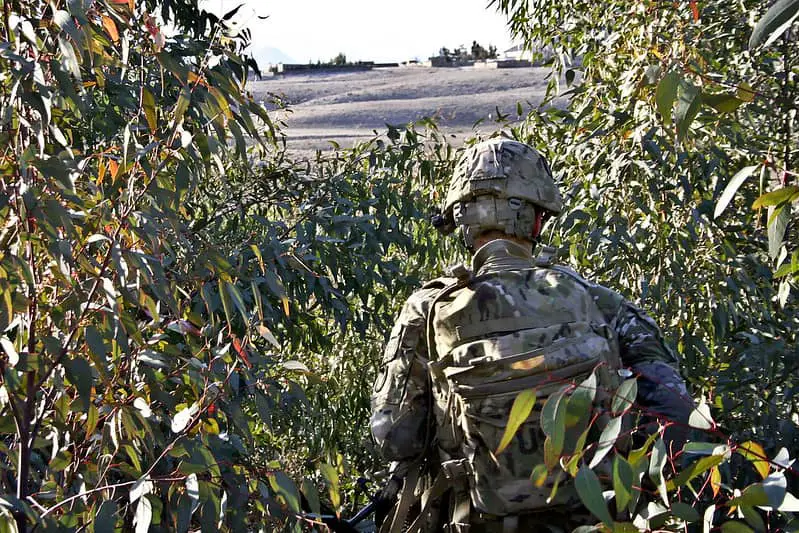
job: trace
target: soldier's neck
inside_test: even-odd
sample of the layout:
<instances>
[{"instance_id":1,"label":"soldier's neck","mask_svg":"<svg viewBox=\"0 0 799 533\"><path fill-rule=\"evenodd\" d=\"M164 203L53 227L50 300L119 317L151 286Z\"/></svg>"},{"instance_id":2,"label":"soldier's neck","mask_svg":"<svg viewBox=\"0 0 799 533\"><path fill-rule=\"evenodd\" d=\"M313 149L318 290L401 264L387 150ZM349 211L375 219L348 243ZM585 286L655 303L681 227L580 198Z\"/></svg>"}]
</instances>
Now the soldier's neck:
<instances>
[{"instance_id":1,"label":"soldier's neck","mask_svg":"<svg viewBox=\"0 0 799 533\"><path fill-rule=\"evenodd\" d=\"M472 270L476 275L482 272L524 268L529 268L533 262L532 249L532 243L528 241L524 244L518 239L510 239L502 238L488 241L477 249L472 259Z\"/></svg>"}]
</instances>

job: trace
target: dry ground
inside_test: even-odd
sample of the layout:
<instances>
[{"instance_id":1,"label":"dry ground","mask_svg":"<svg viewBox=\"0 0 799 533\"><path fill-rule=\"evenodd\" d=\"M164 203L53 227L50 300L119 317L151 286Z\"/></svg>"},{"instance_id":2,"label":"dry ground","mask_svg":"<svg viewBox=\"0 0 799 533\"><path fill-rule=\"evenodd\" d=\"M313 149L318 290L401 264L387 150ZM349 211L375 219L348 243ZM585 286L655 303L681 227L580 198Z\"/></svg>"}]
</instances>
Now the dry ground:
<instances>
[{"instance_id":1,"label":"dry ground","mask_svg":"<svg viewBox=\"0 0 799 533\"><path fill-rule=\"evenodd\" d=\"M517 119L517 103L525 114L541 102L546 88L548 68L492 69L399 67L347 73L326 72L280 75L252 83L251 89L257 99L266 99L270 93L282 96L290 105L290 113L280 115L288 124L287 132L290 150L311 153L315 150L331 148L330 139L343 147L350 147L352 143L385 132L386 124L402 125L427 117L436 117L442 129L452 135L455 144L478 131L485 133L495 130L497 111Z\"/></svg>"}]
</instances>

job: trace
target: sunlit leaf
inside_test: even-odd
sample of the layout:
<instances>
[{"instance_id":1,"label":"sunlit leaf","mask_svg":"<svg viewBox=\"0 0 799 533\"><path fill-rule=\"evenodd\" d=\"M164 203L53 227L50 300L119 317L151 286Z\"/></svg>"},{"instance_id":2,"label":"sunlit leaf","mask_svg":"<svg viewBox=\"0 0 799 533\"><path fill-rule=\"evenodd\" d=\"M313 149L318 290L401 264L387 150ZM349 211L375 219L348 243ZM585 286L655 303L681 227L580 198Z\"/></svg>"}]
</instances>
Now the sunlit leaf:
<instances>
[{"instance_id":1,"label":"sunlit leaf","mask_svg":"<svg viewBox=\"0 0 799 533\"><path fill-rule=\"evenodd\" d=\"M611 409L612 415L617 416L623 414L629 411L634 404L637 396L637 380L633 378L624 380L616 391L612 400Z\"/></svg>"},{"instance_id":2,"label":"sunlit leaf","mask_svg":"<svg viewBox=\"0 0 799 533\"><path fill-rule=\"evenodd\" d=\"M714 212L714 218L718 218L727 207L739 188L754 171L758 166L756 165L745 167L738 171L731 179L725 188L718 200Z\"/></svg>"},{"instance_id":3,"label":"sunlit leaf","mask_svg":"<svg viewBox=\"0 0 799 533\"><path fill-rule=\"evenodd\" d=\"M752 207L756 209L766 206L775 206L785 202L790 202L799 200L799 186L788 186L766 193L757 198L753 204Z\"/></svg>"},{"instance_id":4,"label":"sunlit leaf","mask_svg":"<svg viewBox=\"0 0 799 533\"><path fill-rule=\"evenodd\" d=\"M720 113L729 113L734 111L744 103L745 101L733 95L723 93L717 94L710 94L702 93L702 103L710 106Z\"/></svg>"},{"instance_id":5,"label":"sunlit leaf","mask_svg":"<svg viewBox=\"0 0 799 533\"><path fill-rule=\"evenodd\" d=\"M666 483L667 490L671 491L688 483L693 479L710 469L715 468L727 459L724 455L711 455L700 459L691 463L688 467L682 469L676 477Z\"/></svg>"},{"instance_id":6,"label":"sunlit leaf","mask_svg":"<svg viewBox=\"0 0 799 533\"><path fill-rule=\"evenodd\" d=\"M590 463L588 468L593 468L599 464L613 447L620 433L622 426L623 416L612 418L603 430L598 441L598 446Z\"/></svg>"},{"instance_id":7,"label":"sunlit leaf","mask_svg":"<svg viewBox=\"0 0 799 533\"><path fill-rule=\"evenodd\" d=\"M173 433L180 433L185 429L193 417L199 412L199 405L195 403L190 406L184 408L178 411L172 419L171 424L171 429Z\"/></svg>"},{"instance_id":8,"label":"sunlit leaf","mask_svg":"<svg viewBox=\"0 0 799 533\"><path fill-rule=\"evenodd\" d=\"M514 400L503 435L495 452L496 455L501 454L511 442L520 426L527 420L535 405L537 391L534 389L528 389L519 393Z\"/></svg>"},{"instance_id":9,"label":"sunlit leaf","mask_svg":"<svg viewBox=\"0 0 799 533\"><path fill-rule=\"evenodd\" d=\"M799 16L799 0L779 0L771 6L763 17L758 22L751 34L748 45L750 49L761 45L768 46L783 34Z\"/></svg>"},{"instance_id":10,"label":"sunlit leaf","mask_svg":"<svg viewBox=\"0 0 799 533\"><path fill-rule=\"evenodd\" d=\"M146 88L142 88L142 108L145 114L145 117L151 132L155 133L157 130L157 123L155 103L155 99L151 92Z\"/></svg>"},{"instance_id":11,"label":"sunlit leaf","mask_svg":"<svg viewBox=\"0 0 799 533\"><path fill-rule=\"evenodd\" d=\"M13 343L6 337L3 335L0 339L0 345L3 349L8 359L9 365L13 368L18 364L19 360L19 355Z\"/></svg>"},{"instance_id":12,"label":"sunlit leaf","mask_svg":"<svg viewBox=\"0 0 799 533\"><path fill-rule=\"evenodd\" d=\"M330 500L334 509L338 509L341 504L341 498L339 490L339 478L335 467L327 463L320 464L320 470L328 483L328 487Z\"/></svg>"},{"instance_id":13,"label":"sunlit leaf","mask_svg":"<svg viewBox=\"0 0 799 533\"><path fill-rule=\"evenodd\" d=\"M112 41L117 42L119 41L119 35L116 24L112 18L108 16L102 15L101 17L102 21L102 25L108 35L111 37Z\"/></svg>"},{"instance_id":14,"label":"sunlit leaf","mask_svg":"<svg viewBox=\"0 0 799 533\"><path fill-rule=\"evenodd\" d=\"M539 488L543 487L546 482L548 475L548 470L545 464L537 464L533 469L531 475L531 479L535 487Z\"/></svg>"},{"instance_id":15,"label":"sunlit leaf","mask_svg":"<svg viewBox=\"0 0 799 533\"><path fill-rule=\"evenodd\" d=\"M697 406L691 413L689 417L689 425L694 428L701 429L711 429L716 426L712 418L709 405L705 402L701 402Z\"/></svg>"},{"instance_id":16,"label":"sunlit leaf","mask_svg":"<svg viewBox=\"0 0 799 533\"><path fill-rule=\"evenodd\" d=\"M748 441L739 445L735 451L750 461L763 479L764 479L769 475L770 467L765 451L761 445L753 441Z\"/></svg>"}]
</instances>

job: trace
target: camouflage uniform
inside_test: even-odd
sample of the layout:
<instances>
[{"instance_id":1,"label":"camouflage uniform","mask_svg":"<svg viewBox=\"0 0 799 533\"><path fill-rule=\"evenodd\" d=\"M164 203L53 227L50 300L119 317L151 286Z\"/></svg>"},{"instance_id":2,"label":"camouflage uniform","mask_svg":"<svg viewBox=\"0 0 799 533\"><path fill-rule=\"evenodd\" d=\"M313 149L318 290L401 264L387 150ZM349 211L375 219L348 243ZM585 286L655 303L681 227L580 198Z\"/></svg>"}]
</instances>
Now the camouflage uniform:
<instances>
[{"instance_id":1,"label":"camouflage uniform","mask_svg":"<svg viewBox=\"0 0 799 533\"><path fill-rule=\"evenodd\" d=\"M437 425L431 422L430 392L428 375L427 318L433 300L439 292L442 284L432 283L412 294L404 306L390 336L373 392L371 425L372 433L382 456L389 461L409 461L422 455L426 442L436 442L435 435L427 435ZM644 312L612 290L584 280L565 267L547 267L565 272L579 280L588 290L608 324L615 332L622 364L638 376L638 405L673 421L685 424L693 407L693 403L677 370L678 360L664 342L658 326ZM499 239L490 242L477 251L473 259L472 271L476 276L490 271L529 269L534 267L532 252L513 242ZM554 514L547 513L543 520L553 532L566 531L590 521L586 515L574 516L574 511L553 510ZM493 531L497 526L489 520L485 524L469 531ZM673 433L666 438L683 438L679 433ZM530 530L531 523L527 523L519 530ZM473 525L480 524L480 517L474 517ZM537 525L534 530L547 531Z\"/></svg>"},{"instance_id":2,"label":"camouflage uniform","mask_svg":"<svg viewBox=\"0 0 799 533\"><path fill-rule=\"evenodd\" d=\"M423 452L429 409L429 397L427 372L428 354L425 328L430 305L440 288L432 287L415 291L405 304L392 330L375 384L371 400L372 408L371 427L373 436L383 457L390 461L410 460ZM598 306L616 333L623 364L639 377L639 393L637 401L640 406L679 423L686 423L693 406L683 380L678 371L678 359L665 344L657 324L641 310L613 290L585 281ZM495 240L480 249L473 259L473 273L479 274L495 262L502 261L531 268L534 259L530 252L510 241ZM402 404L402 412L397 411Z\"/></svg>"}]
</instances>

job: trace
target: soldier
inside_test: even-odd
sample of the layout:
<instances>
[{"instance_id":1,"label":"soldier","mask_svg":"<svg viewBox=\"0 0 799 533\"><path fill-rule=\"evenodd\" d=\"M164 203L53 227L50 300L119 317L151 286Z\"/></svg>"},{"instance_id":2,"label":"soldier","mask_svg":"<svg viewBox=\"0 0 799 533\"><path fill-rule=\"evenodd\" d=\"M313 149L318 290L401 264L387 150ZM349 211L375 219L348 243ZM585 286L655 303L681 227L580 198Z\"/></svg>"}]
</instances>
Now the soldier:
<instances>
[{"instance_id":1,"label":"soldier","mask_svg":"<svg viewBox=\"0 0 799 533\"><path fill-rule=\"evenodd\" d=\"M555 501L547 501L554 481L548 478L543 487L537 487L529 480L534 467L543 462L543 437L535 413L520 428L510 447L495 455L514 399L522 390L534 390L541 401L567 384L582 381L588 375L596 375L596 390L617 386L621 376L637 375L637 405L651 415L675 423L665 437L678 449L693 405L678 370L678 360L665 344L656 323L618 293L583 279L568 268L553 265L545 253L534 258L532 251L547 218L562 212L562 200L546 161L536 150L520 142L495 138L469 148L457 164L442 212L433 224L445 234L458 229L466 246L473 252L471 270L454 268L453 277L430 281L407 300L392 331L372 395L371 431L382 457L397 464L405 481L400 500L380 531L468 531L472 533L500 531L569 531L575 526L595 522L580 506L575 492L566 485L558 490ZM417 519L409 526L410 507L416 506Z\"/></svg>"}]
</instances>

